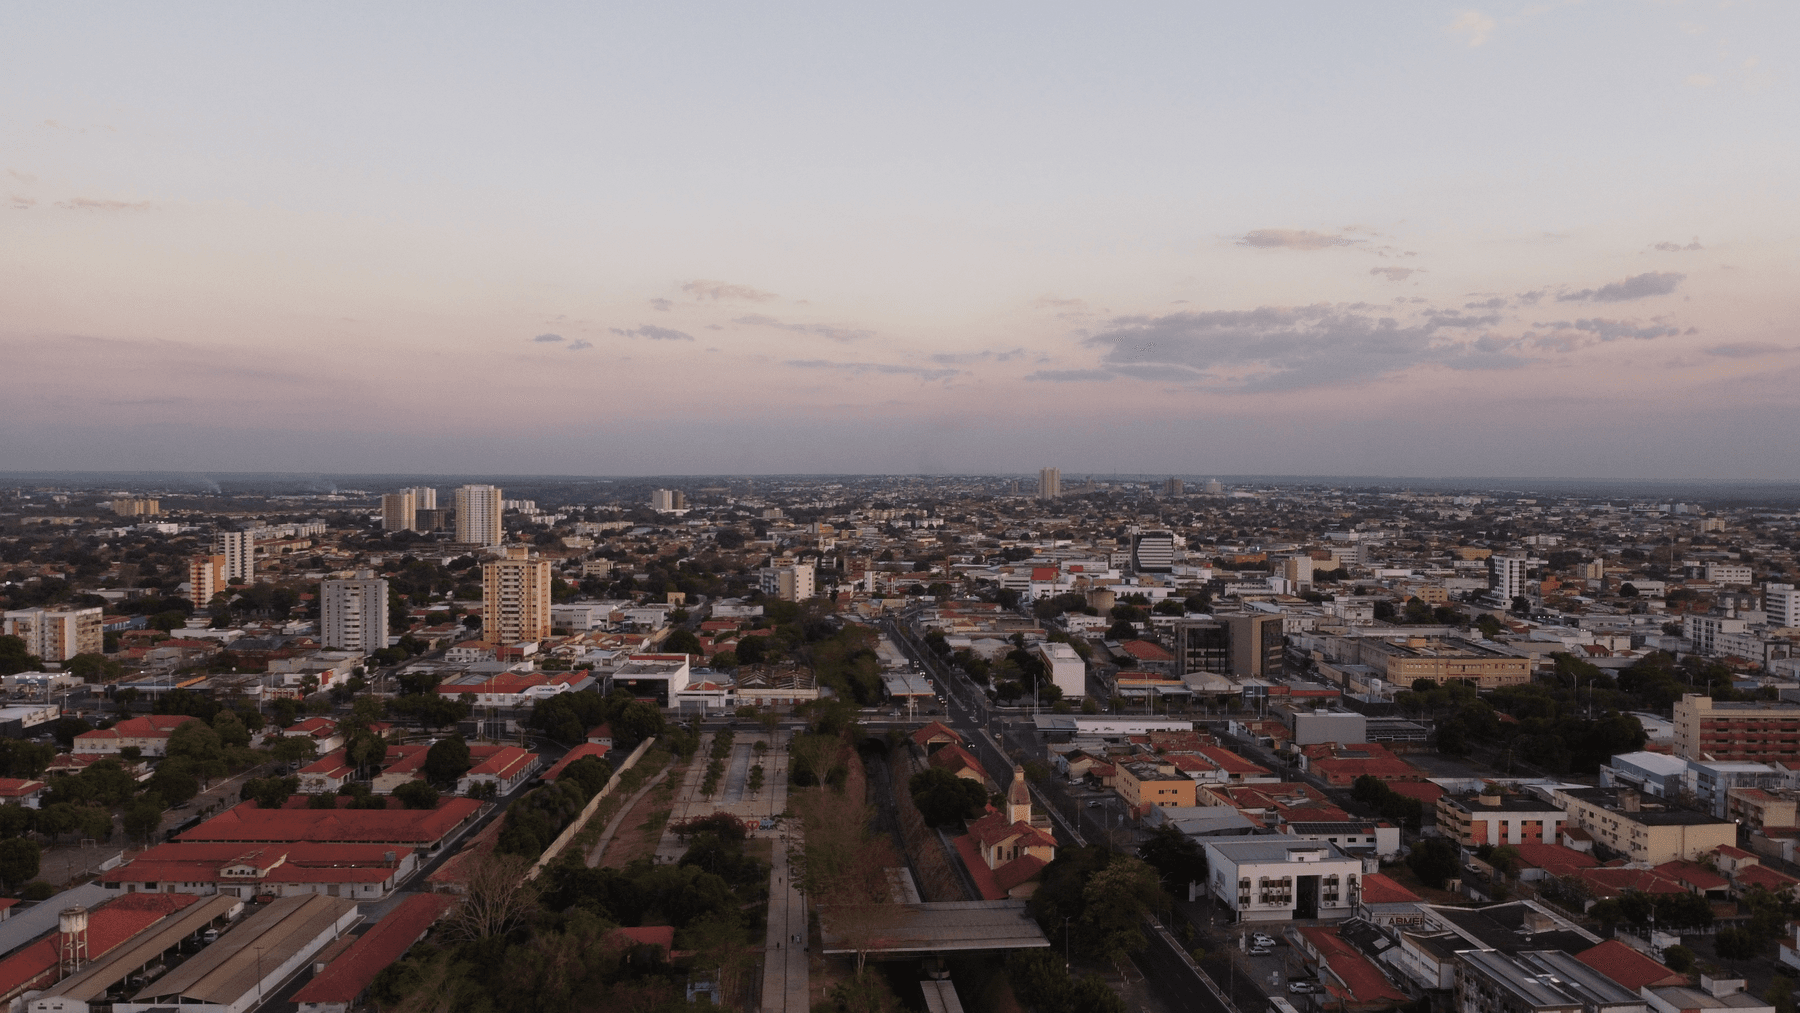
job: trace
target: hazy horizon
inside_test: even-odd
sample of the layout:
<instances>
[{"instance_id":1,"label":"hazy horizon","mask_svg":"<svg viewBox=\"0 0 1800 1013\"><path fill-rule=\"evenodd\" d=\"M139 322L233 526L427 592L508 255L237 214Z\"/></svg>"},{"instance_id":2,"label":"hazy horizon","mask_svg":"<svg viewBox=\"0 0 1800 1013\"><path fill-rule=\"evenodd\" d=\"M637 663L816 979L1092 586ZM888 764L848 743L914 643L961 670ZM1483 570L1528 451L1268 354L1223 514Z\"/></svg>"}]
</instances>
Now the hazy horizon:
<instances>
[{"instance_id":1,"label":"hazy horizon","mask_svg":"<svg viewBox=\"0 0 1800 1013\"><path fill-rule=\"evenodd\" d=\"M18 8L0 45L0 270L0 357L10 372L0 469L585 474L1139 473L1573 476L1572 480L1787 481L1800 476L1796 423L1800 143L1792 52L1800 51L1800 6L1767 4L1494 2L1453 9L1428 5L848 7L789 3L739 9L428 6Z\"/></svg>"}]
</instances>

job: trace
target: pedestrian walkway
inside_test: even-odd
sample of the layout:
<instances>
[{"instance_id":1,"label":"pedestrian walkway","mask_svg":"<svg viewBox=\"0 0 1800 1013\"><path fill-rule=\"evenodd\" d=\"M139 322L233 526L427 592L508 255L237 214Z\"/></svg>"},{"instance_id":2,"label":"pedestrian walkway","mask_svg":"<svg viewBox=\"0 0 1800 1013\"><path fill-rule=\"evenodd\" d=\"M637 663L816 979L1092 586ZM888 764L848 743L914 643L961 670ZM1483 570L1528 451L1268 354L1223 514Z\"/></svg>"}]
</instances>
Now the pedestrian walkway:
<instances>
[{"instance_id":1,"label":"pedestrian walkway","mask_svg":"<svg viewBox=\"0 0 1800 1013\"><path fill-rule=\"evenodd\" d=\"M726 762L727 771L713 796L702 794L713 738L710 734L703 736L694 758L677 789L669 824L722 811L747 821L759 821L781 815L788 805L788 755L786 751L787 732L778 731L771 734L759 732L741 735L736 739L733 757ZM678 862L688 845L666 828L657 849L655 861L660 864ZM763 788L753 793L747 789L748 770L758 762L764 767ZM751 837L778 837L780 829L752 831ZM740 773L745 780L736 791L732 790L731 780ZM767 742L767 749L759 756L753 749L757 741ZM741 764L736 754L742 750L749 750L749 759Z\"/></svg>"},{"instance_id":2,"label":"pedestrian walkway","mask_svg":"<svg viewBox=\"0 0 1800 1013\"><path fill-rule=\"evenodd\" d=\"M809 960L807 917L804 898L794 884L789 863L790 845L798 851L798 841L777 841L776 859L770 873L770 903L765 944L762 1007L763 1013L809 1013Z\"/></svg>"}]
</instances>

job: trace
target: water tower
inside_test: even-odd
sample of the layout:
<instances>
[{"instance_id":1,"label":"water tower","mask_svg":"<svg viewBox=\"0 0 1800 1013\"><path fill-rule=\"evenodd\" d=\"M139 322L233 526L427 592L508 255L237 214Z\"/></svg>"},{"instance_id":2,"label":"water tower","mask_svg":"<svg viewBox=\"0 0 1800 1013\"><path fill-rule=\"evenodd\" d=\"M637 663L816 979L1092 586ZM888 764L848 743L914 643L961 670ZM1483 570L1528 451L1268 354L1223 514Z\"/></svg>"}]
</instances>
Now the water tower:
<instances>
[{"instance_id":1,"label":"water tower","mask_svg":"<svg viewBox=\"0 0 1800 1013\"><path fill-rule=\"evenodd\" d=\"M59 914L60 962L64 978L71 975L89 960L89 912L85 907L77 905L63 910Z\"/></svg>"}]
</instances>

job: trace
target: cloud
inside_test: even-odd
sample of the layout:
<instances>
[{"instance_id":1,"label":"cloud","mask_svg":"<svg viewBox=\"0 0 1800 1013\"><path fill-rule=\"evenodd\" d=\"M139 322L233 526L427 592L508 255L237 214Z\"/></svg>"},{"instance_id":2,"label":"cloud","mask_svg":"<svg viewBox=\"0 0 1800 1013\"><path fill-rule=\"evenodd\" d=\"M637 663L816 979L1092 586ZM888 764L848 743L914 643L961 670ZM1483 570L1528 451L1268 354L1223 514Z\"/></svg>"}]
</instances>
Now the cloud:
<instances>
[{"instance_id":1,"label":"cloud","mask_svg":"<svg viewBox=\"0 0 1800 1013\"><path fill-rule=\"evenodd\" d=\"M1415 273L1423 273L1423 269L1400 267L1376 267L1370 269L1368 273L1373 276L1382 276L1393 283L1403 281Z\"/></svg>"},{"instance_id":2,"label":"cloud","mask_svg":"<svg viewBox=\"0 0 1800 1013\"><path fill-rule=\"evenodd\" d=\"M1340 235L1304 230L1276 229L1260 229L1251 231L1236 240L1236 245L1265 249L1278 248L1301 250L1314 250L1332 247L1355 245L1366 241Z\"/></svg>"},{"instance_id":3,"label":"cloud","mask_svg":"<svg viewBox=\"0 0 1800 1013\"><path fill-rule=\"evenodd\" d=\"M1022 348L1017 348L999 353L991 350L966 353L935 353L929 357L932 362L942 364L964 364L988 360L1004 362L1023 357L1028 353Z\"/></svg>"},{"instance_id":4,"label":"cloud","mask_svg":"<svg viewBox=\"0 0 1800 1013\"><path fill-rule=\"evenodd\" d=\"M573 341L567 346L569 351L575 351L587 349L593 347L592 342L582 339L578 339Z\"/></svg>"},{"instance_id":5,"label":"cloud","mask_svg":"<svg viewBox=\"0 0 1800 1013\"><path fill-rule=\"evenodd\" d=\"M148 202L139 202L135 203L106 199L76 197L64 202L59 202L56 206L71 210L117 211L138 210L148 210L153 206Z\"/></svg>"},{"instance_id":6,"label":"cloud","mask_svg":"<svg viewBox=\"0 0 1800 1013\"><path fill-rule=\"evenodd\" d=\"M695 280L684 283L681 287L682 291L696 298L710 301L731 300L741 300L755 302L763 302L777 298L776 294L741 285L712 280Z\"/></svg>"},{"instance_id":7,"label":"cloud","mask_svg":"<svg viewBox=\"0 0 1800 1013\"><path fill-rule=\"evenodd\" d=\"M1540 349L1564 352L1572 351L1595 344L1625 339L1648 340L1682 334L1681 328L1664 324L1639 324L1634 321L1628 321L1594 318L1533 324L1534 327L1548 330L1548 334L1532 334L1527 337Z\"/></svg>"},{"instance_id":8,"label":"cloud","mask_svg":"<svg viewBox=\"0 0 1800 1013\"><path fill-rule=\"evenodd\" d=\"M1479 309L1490 310L1502 309L1508 307L1508 300L1503 297L1496 296L1482 301L1465 303L1463 308L1471 310Z\"/></svg>"},{"instance_id":9,"label":"cloud","mask_svg":"<svg viewBox=\"0 0 1800 1013\"><path fill-rule=\"evenodd\" d=\"M844 343L874 337L874 332L869 330L849 328L832 325L785 322L765 315L754 314L736 318L731 322L742 325L761 326L826 337L834 341Z\"/></svg>"},{"instance_id":10,"label":"cloud","mask_svg":"<svg viewBox=\"0 0 1800 1013\"><path fill-rule=\"evenodd\" d=\"M1464 37L1468 46L1477 47L1485 43L1497 26L1497 22L1492 18L1477 11L1469 10L1460 13L1447 29L1451 34Z\"/></svg>"},{"instance_id":11,"label":"cloud","mask_svg":"<svg viewBox=\"0 0 1800 1013\"><path fill-rule=\"evenodd\" d=\"M533 342L542 343L554 343L561 342L565 340L561 335L553 333L545 333L537 336L532 339Z\"/></svg>"},{"instance_id":12,"label":"cloud","mask_svg":"<svg viewBox=\"0 0 1800 1013\"><path fill-rule=\"evenodd\" d=\"M1498 315L1466 315L1457 310L1429 310L1408 321L1377 315L1366 305L1317 304L1297 307L1265 307L1244 311L1185 312L1156 317L1115 318L1112 328L1085 340L1086 345L1105 350L1098 365L1111 372L1154 380L1205 383L1219 389L1278 390L1369 380L1428 363L1463 370L1524 364L1518 357L1475 345L1476 333L1498 322Z\"/></svg>"},{"instance_id":13,"label":"cloud","mask_svg":"<svg viewBox=\"0 0 1800 1013\"><path fill-rule=\"evenodd\" d=\"M670 300L663 298L650 299L649 304L653 309L666 312L672 310L673 304Z\"/></svg>"},{"instance_id":14,"label":"cloud","mask_svg":"<svg viewBox=\"0 0 1800 1013\"><path fill-rule=\"evenodd\" d=\"M645 324L633 329L612 328L612 333L628 337L639 337L661 341L695 341L692 336L682 331Z\"/></svg>"},{"instance_id":15,"label":"cloud","mask_svg":"<svg viewBox=\"0 0 1800 1013\"><path fill-rule=\"evenodd\" d=\"M38 178L34 175L10 168L6 170L7 175L16 181L28 184L32 184L36 183Z\"/></svg>"},{"instance_id":16,"label":"cloud","mask_svg":"<svg viewBox=\"0 0 1800 1013\"><path fill-rule=\"evenodd\" d=\"M1722 344L1709 347L1703 350L1708 355L1730 358L1748 358L1779 354L1788 354L1797 351L1795 347L1763 342L1739 342Z\"/></svg>"},{"instance_id":17,"label":"cloud","mask_svg":"<svg viewBox=\"0 0 1800 1013\"><path fill-rule=\"evenodd\" d=\"M1088 370L1078 369L1074 370L1042 370L1027 375L1023 378L1028 381L1063 382L1109 381L1115 378L1115 373L1105 370L1088 369Z\"/></svg>"},{"instance_id":18,"label":"cloud","mask_svg":"<svg viewBox=\"0 0 1800 1013\"><path fill-rule=\"evenodd\" d=\"M1672 293L1685 278L1685 274L1650 272L1631 277L1619 282L1611 283L1596 289L1585 289L1578 292L1559 294L1556 301L1573 301L1620 302Z\"/></svg>"},{"instance_id":19,"label":"cloud","mask_svg":"<svg viewBox=\"0 0 1800 1013\"><path fill-rule=\"evenodd\" d=\"M14 194L9 196L9 201L12 208L22 210L29 209L35 206L38 202L34 199L27 196Z\"/></svg>"},{"instance_id":20,"label":"cloud","mask_svg":"<svg viewBox=\"0 0 1800 1013\"><path fill-rule=\"evenodd\" d=\"M872 373L887 375L899 375L916 376L923 380L946 380L954 376L964 374L965 370L950 368L933 368L865 362L844 362L824 360L787 360L785 364L795 368L840 370L855 374Z\"/></svg>"},{"instance_id":21,"label":"cloud","mask_svg":"<svg viewBox=\"0 0 1800 1013\"><path fill-rule=\"evenodd\" d=\"M1697 252L1705 249L1699 242L1697 236L1693 241L1685 245L1674 242L1659 242L1653 245L1653 249L1664 252Z\"/></svg>"}]
</instances>

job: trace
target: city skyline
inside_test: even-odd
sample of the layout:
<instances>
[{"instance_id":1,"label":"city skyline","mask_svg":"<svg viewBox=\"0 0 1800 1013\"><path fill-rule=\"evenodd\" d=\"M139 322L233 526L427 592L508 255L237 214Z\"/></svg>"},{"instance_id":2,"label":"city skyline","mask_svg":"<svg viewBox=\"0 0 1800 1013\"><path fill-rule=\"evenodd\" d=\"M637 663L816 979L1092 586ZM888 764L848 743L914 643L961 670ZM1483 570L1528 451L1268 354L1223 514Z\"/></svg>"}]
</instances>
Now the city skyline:
<instances>
[{"instance_id":1,"label":"city skyline","mask_svg":"<svg viewBox=\"0 0 1800 1013\"><path fill-rule=\"evenodd\" d=\"M0 470L658 475L924 473L1498 475L1656 480L1791 480L1800 467L1793 431L1796 203L1792 65L1800 11L1762 4L1487 4L1471 8L1134 9L919 7L879 13L794 5L743 11L541 9L528 19L465 7L246 11L24 10L0 48L0 79L14 100L0 122L0 347L15 381Z\"/></svg>"}]
</instances>

